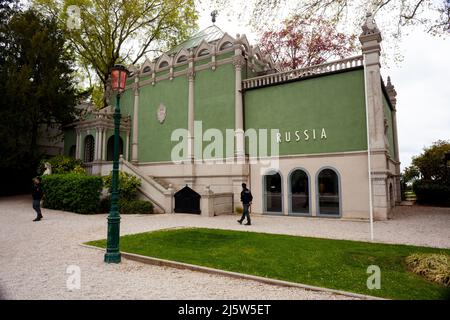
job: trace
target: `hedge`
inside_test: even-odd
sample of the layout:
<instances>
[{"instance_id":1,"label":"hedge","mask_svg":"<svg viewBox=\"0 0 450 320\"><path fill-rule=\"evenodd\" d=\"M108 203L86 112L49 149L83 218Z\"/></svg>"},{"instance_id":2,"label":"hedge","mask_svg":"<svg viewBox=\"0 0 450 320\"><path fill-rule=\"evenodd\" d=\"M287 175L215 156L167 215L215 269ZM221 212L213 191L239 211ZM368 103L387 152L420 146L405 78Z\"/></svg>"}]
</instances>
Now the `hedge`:
<instances>
[{"instance_id":1,"label":"hedge","mask_svg":"<svg viewBox=\"0 0 450 320\"><path fill-rule=\"evenodd\" d=\"M136 198L137 194L137 190L141 185L141 180L134 176L125 172L119 172L119 177L118 181L119 181L118 187L119 195L120 199L128 200L132 200ZM104 185L111 193L112 181L112 173L109 174L111 175L103 177Z\"/></svg>"},{"instance_id":2,"label":"hedge","mask_svg":"<svg viewBox=\"0 0 450 320\"><path fill-rule=\"evenodd\" d=\"M43 176L42 179L44 194L44 202L43 206L50 209L61 210L85 214L92 214L98 212L100 203L100 195L103 185L102 177L76 174L70 173L72 174L55 174Z\"/></svg>"},{"instance_id":3,"label":"hedge","mask_svg":"<svg viewBox=\"0 0 450 320\"><path fill-rule=\"evenodd\" d=\"M119 202L120 209L120 213L123 214L152 214L153 212L153 205L151 202L140 200L124 200Z\"/></svg>"},{"instance_id":4,"label":"hedge","mask_svg":"<svg viewBox=\"0 0 450 320\"><path fill-rule=\"evenodd\" d=\"M119 206L120 214L153 214L153 205L151 202L140 200L130 200L120 199L119 202ZM110 209L111 198L106 196L101 202L101 213L108 213Z\"/></svg>"},{"instance_id":5,"label":"hedge","mask_svg":"<svg viewBox=\"0 0 450 320\"><path fill-rule=\"evenodd\" d=\"M416 195L418 203L423 204L435 205L450 206L450 186L432 181L427 181L419 180L414 183L413 188L414 192Z\"/></svg>"}]
</instances>

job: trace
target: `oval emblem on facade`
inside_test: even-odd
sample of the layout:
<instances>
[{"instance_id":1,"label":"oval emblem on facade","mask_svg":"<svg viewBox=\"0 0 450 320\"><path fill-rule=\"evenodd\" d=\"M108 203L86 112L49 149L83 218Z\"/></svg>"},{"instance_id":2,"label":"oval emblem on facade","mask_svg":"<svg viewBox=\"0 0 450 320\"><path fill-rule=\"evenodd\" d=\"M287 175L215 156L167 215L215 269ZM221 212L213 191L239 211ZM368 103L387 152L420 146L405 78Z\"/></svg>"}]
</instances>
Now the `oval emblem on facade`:
<instances>
[{"instance_id":1,"label":"oval emblem on facade","mask_svg":"<svg viewBox=\"0 0 450 320\"><path fill-rule=\"evenodd\" d=\"M166 112L166 107L161 103L157 111L157 118L158 120L161 124L164 123L166 117L167 111Z\"/></svg>"}]
</instances>

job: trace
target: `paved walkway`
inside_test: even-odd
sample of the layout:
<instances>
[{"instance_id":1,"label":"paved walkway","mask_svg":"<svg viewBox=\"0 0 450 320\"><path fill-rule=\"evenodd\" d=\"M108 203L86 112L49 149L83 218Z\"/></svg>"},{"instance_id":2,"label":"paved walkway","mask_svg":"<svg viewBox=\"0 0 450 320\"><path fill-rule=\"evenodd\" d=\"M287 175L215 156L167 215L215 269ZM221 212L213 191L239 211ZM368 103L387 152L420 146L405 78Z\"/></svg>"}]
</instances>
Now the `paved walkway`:
<instances>
[{"instance_id":1,"label":"paved walkway","mask_svg":"<svg viewBox=\"0 0 450 320\"><path fill-rule=\"evenodd\" d=\"M103 253L79 246L82 242L106 237L106 215L83 216L71 213L43 209L44 219L38 223L32 222L34 215L29 197L0 198L0 297L12 299L244 299L346 299L346 297L294 288L287 288L189 271L147 265L125 260L119 265L108 265L103 263ZM235 216L224 216L209 218L191 215L122 216L121 233L128 234L173 227L191 226L288 234L360 240L368 240L369 223L359 222L307 218L254 216L254 225L250 227L237 225ZM403 243L437 247L450 248L450 209L415 207L402 207L391 221L375 223L376 242ZM69 291L66 286L67 277L66 270L70 264L81 267L81 290Z\"/></svg>"}]
</instances>

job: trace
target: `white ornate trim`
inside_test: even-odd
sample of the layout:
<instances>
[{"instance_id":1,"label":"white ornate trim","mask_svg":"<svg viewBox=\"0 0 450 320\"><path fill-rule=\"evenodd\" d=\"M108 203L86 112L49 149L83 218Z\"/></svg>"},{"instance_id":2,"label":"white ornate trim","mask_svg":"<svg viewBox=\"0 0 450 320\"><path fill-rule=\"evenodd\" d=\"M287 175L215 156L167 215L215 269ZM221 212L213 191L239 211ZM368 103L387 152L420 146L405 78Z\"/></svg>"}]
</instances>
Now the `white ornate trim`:
<instances>
[{"instance_id":1,"label":"white ornate trim","mask_svg":"<svg viewBox=\"0 0 450 320\"><path fill-rule=\"evenodd\" d=\"M147 58L141 68L140 73L145 75L149 74L154 70L152 62L149 60ZM149 67L150 69L149 71L148 69ZM147 71L144 70L146 70L147 68Z\"/></svg>"},{"instance_id":2,"label":"white ornate trim","mask_svg":"<svg viewBox=\"0 0 450 320\"><path fill-rule=\"evenodd\" d=\"M156 65L156 71L159 71L168 69L172 64L172 58L167 55L168 54L164 54L157 60ZM165 62L167 62L167 66L161 67L161 64Z\"/></svg>"},{"instance_id":3,"label":"white ornate trim","mask_svg":"<svg viewBox=\"0 0 450 320\"><path fill-rule=\"evenodd\" d=\"M175 56L174 63L177 67L179 65L186 64L187 63L189 59L190 53L189 51L183 48L183 49L178 52ZM177 61L182 57L186 57L186 59L184 61L180 62Z\"/></svg>"},{"instance_id":4,"label":"white ornate trim","mask_svg":"<svg viewBox=\"0 0 450 320\"><path fill-rule=\"evenodd\" d=\"M194 55L196 58L201 58L211 55L213 50L213 46L208 43L207 43L204 39L196 49L195 48ZM208 54L207 55L203 55L200 57L199 56L199 54L203 52L203 51L207 50L208 52Z\"/></svg>"},{"instance_id":5,"label":"white ornate trim","mask_svg":"<svg viewBox=\"0 0 450 320\"><path fill-rule=\"evenodd\" d=\"M220 39L216 45L217 51L217 52L221 52L229 49L232 48L233 45L235 41L236 40L227 33L225 33L221 39ZM231 45L231 47L222 48L226 43L230 43Z\"/></svg>"}]
</instances>

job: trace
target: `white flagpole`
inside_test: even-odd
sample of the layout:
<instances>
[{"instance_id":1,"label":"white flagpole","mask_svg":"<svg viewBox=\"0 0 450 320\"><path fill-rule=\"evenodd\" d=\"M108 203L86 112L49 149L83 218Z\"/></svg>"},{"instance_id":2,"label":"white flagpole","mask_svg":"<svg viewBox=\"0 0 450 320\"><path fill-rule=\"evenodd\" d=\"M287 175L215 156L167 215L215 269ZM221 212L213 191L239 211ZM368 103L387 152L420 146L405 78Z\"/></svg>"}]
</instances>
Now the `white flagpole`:
<instances>
[{"instance_id":1,"label":"white flagpole","mask_svg":"<svg viewBox=\"0 0 450 320\"><path fill-rule=\"evenodd\" d=\"M373 204L372 183L371 160L370 136L369 114L368 103L368 99L367 76L367 68L365 56L364 57L364 69L365 89L365 93L366 115L367 137L368 159L368 170L369 192L369 208L370 230L370 240L373 241L374 239L373 216Z\"/></svg>"}]
</instances>

